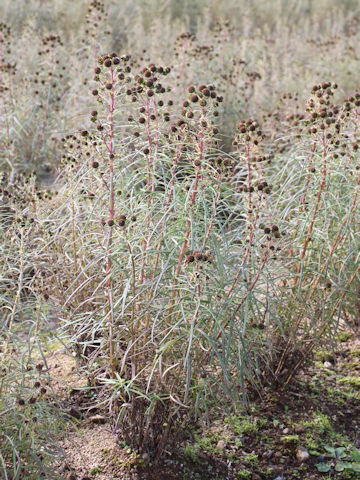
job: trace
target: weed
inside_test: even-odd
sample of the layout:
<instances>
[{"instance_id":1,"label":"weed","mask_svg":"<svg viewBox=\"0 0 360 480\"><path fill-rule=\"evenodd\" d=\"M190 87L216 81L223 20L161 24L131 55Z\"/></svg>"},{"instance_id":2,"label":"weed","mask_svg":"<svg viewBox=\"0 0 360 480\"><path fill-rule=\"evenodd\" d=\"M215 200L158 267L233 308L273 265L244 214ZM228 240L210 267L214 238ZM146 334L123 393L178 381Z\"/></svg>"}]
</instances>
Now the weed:
<instances>
[{"instance_id":1,"label":"weed","mask_svg":"<svg viewBox=\"0 0 360 480\"><path fill-rule=\"evenodd\" d=\"M328 445L324 447L326 451L326 456L330 458L330 460L316 464L316 466L319 472L338 472L353 473L355 474L360 472L360 453L358 450L347 454L344 447L339 447L335 448Z\"/></svg>"}]
</instances>

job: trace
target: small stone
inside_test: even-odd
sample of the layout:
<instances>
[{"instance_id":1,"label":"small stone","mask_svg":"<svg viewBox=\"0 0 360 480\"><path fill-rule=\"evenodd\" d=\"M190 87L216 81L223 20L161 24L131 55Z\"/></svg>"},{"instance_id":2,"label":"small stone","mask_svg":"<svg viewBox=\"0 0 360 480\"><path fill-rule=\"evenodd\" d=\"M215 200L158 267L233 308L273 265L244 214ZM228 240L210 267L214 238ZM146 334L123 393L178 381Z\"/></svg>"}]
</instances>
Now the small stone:
<instances>
[{"instance_id":1,"label":"small stone","mask_svg":"<svg viewBox=\"0 0 360 480\"><path fill-rule=\"evenodd\" d=\"M254 473L255 474L252 474L251 480L261 480L261 478L258 474Z\"/></svg>"},{"instance_id":2,"label":"small stone","mask_svg":"<svg viewBox=\"0 0 360 480\"><path fill-rule=\"evenodd\" d=\"M305 432L306 429L305 429L304 425L299 424L299 426L298 424L295 428L295 433L297 433L297 434Z\"/></svg>"},{"instance_id":3,"label":"small stone","mask_svg":"<svg viewBox=\"0 0 360 480\"><path fill-rule=\"evenodd\" d=\"M267 451L266 451L262 454L262 458L265 459L270 459L274 454L275 453L271 450Z\"/></svg>"},{"instance_id":4,"label":"small stone","mask_svg":"<svg viewBox=\"0 0 360 480\"><path fill-rule=\"evenodd\" d=\"M289 428L285 428L283 431L283 432L285 435L289 433L290 432Z\"/></svg>"},{"instance_id":5,"label":"small stone","mask_svg":"<svg viewBox=\"0 0 360 480\"><path fill-rule=\"evenodd\" d=\"M96 424L104 424L106 421L106 417L101 415L96 415L89 417L89 421Z\"/></svg>"},{"instance_id":6,"label":"small stone","mask_svg":"<svg viewBox=\"0 0 360 480\"><path fill-rule=\"evenodd\" d=\"M217 444L216 448L223 451L224 450L226 445L224 440L219 440Z\"/></svg>"},{"instance_id":7,"label":"small stone","mask_svg":"<svg viewBox=\"0 0 360 480\"><path fill-rule=\"evenodd\" d=\"M332 363L328 361L325 361L323 365L324 365L324 367L328 369L332 369L333 367Z\"/></svg>"},{"instance_id":8,"label":"small stone","mask_svg":"<svg viewBox=\"0 0 360 480\"><path fill-rule=\"evenodd\" d=\"M284 477L280 476L278 476L273 480L284 480Z\"/></svg>"},{"instance_id":9,"label":"small stone","mask_svg":"<svg viewBox=\"0 0 360 480\"><path fill-rule=\"evenodd\" d=\"M274 457L274 459L275 463L279 463L281 458L283 457L281 456L283 456L281 452L275 452Z\"/></svg>"},{"instance_id":10,"label":"small stone","mask_svg":"<svg viewBox=\"0 0 360 480\"><path fill-rule=\"evenodd\" d=\"M308 451L303 447L300 447L297 449L296 456L299 462L303 463L303 462L307 461L310 455Z\"/></svg>"}]
</instances>

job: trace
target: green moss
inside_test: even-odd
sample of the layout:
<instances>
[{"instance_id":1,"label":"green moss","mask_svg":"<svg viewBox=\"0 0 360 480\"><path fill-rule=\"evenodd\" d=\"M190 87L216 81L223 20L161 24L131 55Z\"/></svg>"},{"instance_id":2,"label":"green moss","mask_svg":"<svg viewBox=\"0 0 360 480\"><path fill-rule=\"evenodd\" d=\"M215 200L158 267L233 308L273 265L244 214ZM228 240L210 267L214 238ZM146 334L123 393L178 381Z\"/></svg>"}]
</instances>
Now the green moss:
<instances>
[{"instance_id":1,"label":"green moss","mask_svg":"<svg viewBox=\"0 0 360 480\"><path fill-rule=\"evenodd\" d=\"M135 466L143 466L144 464L144 460L135 452L131 452L131 453L128 457L124 459L120 459L114 458L111 463L115 466L121 466L122 469L130 469L134 467ZM126 452L129 453L129 451Z\"/></svg>"},{"instance_id":2,"label":"green moss","mask_svg":"<svg viewBox=\"0 0 360 480\"><path fill-rule=\"evenodd\" d=\"M305 437L305 443L306 447L308 450L313 452L314 455L315 451L319 456L322 449L323 445L323 441L319 440L319 438L314 437L311 433L307 433Z\"/></svg>"},{"instance_id":3,"label":"green moss","mask_svg":"<svg viewBox=\"0 0 360 480\"><path fill-rule=\"evenodd\" d=\"M250 480L252 476L252 473L250 471L246 470L241 470L243 471L238 472L238 479L243 480Z\"/></svg>"},{"instance_id":4,"label":"green moss","mask_svg":"<svg viewBox=\"0 0 360 480\"><path fill-rule=\"evenodd\" d=\"M349 340L349 339L353 337L352 336L349 332L343 332L339 334L338 338L340 342L345 342Z\"/></svg>"},{"instance_id":5,"label":"green moss","mask_svg":"<svg viewBox=\"0 0 360 480\"><path fill-rule=\"evenodd\" d=\"M266 479L273 480L274 476L274 473L272 469L271 468L267 468L266 470L262 472L262 474Z\"/></svg>"},{"instance_id":6,"label":"green moss","mask_svg":"<svg viewBox=\"0 0 360 480\"><path fill-rule=\"evenodd\" d=\"M338 389L336 389L329 387L327 389L328 396L329 395L337 405L342 406L347 402L355 399L356 400L360 400L360 392L358 392L353 390L343 389L336 388Z\"/></svg>"},{"instance_id":7,"label":"green moss","mask_svg":"<svg viewBox=\"0 0 360 480\"><path fill-rule=\"evenodd\" d=\"M332 399L333 403L339 406L344 406L345 402L345 399L342 391L338 389L330 388L332 387L327 387L326 390L329 397L330 398Z\"/></svg>"},{"instance_id":8,"label":"green moss","mask_svg":"<svg viewBox=\"0 0 360 480\"><path fill-rule=\"evenodd\" d=\"M228 417L225 421L231 428L234 434L240 436L242 435L255 436L260 429L264 428L267 424L267 419L254 419L250 417L243 417L231 416L233 417Z\"/></svg>"},{"instance_id":9,"label":"green moss","mask_svg":"<svg viewBox=\"0 0 360 480\"><path fill-rule=\"evenodd\" d=\"M212 436L208 437L204 437L198 440L197 443L198 445L201 449L210 453L215 453L217 452L216 445L216 437Z\"/></svg>"},{"instance_id":10,"label":"green moss","mask_svg":"<svg viewBox=\"0 0 360 480\"><path fill-rule=\"evenodd\" d=\"M345 368L350 371L357 371L357 370L359 366L358 362L354 362L356 363L348 363L344 365Z\"/></svg>"},{"instance_id":11,"label":"green moss","mask_svg":"<svg viewBox=\"0 0 360 480\"><path fill-rule=\"evenodd\" d=\"M318 350L315 355L315 359L320 362L330 361L333 362L334 360L334 355L328 351L324 350Z\"/></svg>"},{"instance_id":12,"label":"green moss","mask_svg":"<svg viewBox=\"0 0 360 480\"><path fill-rule=\"evenodd\" d=\"M334 433L333 432L333 427L330 419L328 416L319 412L315 414L314 414L313 418L311 421L307 422L303 422L303 424L306 428L319 435L330 434Z\"/></svg>"},{"instance_id":13,"label":"green moss","mask_svg":"<svg viewBox=\"0 0 360 480\"><path fill-rule=\"evenodd\" d=\"M349 377L345 377L339 380L339 383L353 387L356 389L360 389L360 377L350 376Z\"/></svg>"},{"instance_id":14,"label":"green moss","mask_svg":"<svg viewBox=\"0 0 360 480\"><path fill-rule=\"evenodd\" d=\"M213 434L215 435L211 435L198 438L196 443L199 448L210 453L217 454L222 451L218 447L217 449L217 444L219 440L223 440L227 443L229 441L228 437L227 437L223 435L219 435Z\"/></svg>"},{"instance_id":15,"label":"green moss","mask_svg":"<svg viewBox=\"0 0 360 480\"><path fill-rule=\"evenodd\" d=\"M300 441L299 436L297 435L288 435L281 437L281 441L286 445L298 445Z\"/></svg>"},{"instance_id":16,"label":"green moss","mask_svg":"<svg viewBox=\"0 0 360 480\"><path fill-rule=\"evenodd\" d=\"M251 454L246 455L245 462L247 465L255 467L259 466L259 460L258 455L249 453Z\"/></svg>"},{"instance_id":17,"label":"green moss","mask_svg":"<svg viewBox=\"0 0 360 480\"><path fill-rule=\"evenodd\" d=\"M243 441L238 437L236 437L235 440L235 446L238 447L242 447L243 445Z\"/></svg>"},{"instance_id":18,"label":"green moss","mask_svg":"<svg viewBox=\"0 0 360 480\"><path fill-rule=\"evenodd\" d=\"M186 458L196 464L196 463L200 463L200 460L198 456L199 452L199 447L197 444L187 443L184 449L183 448L183 453Z\"/></svg>"},{"instance_id":19,"label":"green moss","mask_svg":"<svg viewBox=\"0 0 360 480\"><path fill-rule=\"evenodd\" d=\"M235 465L239 463L238 452L234 451L227 451L226 454L226 458L230 461Z\"/></svg>"}]
</instances>

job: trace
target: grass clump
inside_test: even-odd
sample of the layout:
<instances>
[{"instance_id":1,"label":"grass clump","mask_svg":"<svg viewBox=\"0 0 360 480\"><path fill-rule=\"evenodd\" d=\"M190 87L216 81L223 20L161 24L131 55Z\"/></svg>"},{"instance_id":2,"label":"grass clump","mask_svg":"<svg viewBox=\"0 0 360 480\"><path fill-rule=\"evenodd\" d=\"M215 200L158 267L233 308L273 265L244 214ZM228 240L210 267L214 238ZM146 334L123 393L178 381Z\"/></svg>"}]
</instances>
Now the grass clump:
<instances>
[{"instance_id":1,"label":"grass clump","mask_svg":"<svg viewBox=\"0 0 360 480\"><path fill-rule=\"evenodd\" d=\"M40 370L36 370L36 365L18 358L2 367L0 390L0 414L1 422L0 437L1 447L0 458L1 462L0 471L4 478L18 479L23 478L34 480L45 477L51 479L58 477L54 469L54 465L61 461L62 456L58 444L58 436L63 425L63 421L59 418L59 413L52 400L46 374L39 374Z\"/></svg>"}]
</instances>

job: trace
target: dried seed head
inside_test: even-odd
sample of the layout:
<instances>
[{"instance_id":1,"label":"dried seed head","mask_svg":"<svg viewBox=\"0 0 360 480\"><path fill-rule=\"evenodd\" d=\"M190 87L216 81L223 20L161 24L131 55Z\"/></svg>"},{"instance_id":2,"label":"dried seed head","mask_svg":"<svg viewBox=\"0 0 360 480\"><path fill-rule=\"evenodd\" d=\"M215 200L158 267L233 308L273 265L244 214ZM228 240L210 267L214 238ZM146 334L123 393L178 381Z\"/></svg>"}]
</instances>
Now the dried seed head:
<instances>
[{"instance_id":1,"label":"dried seed head","mask_svg":"<svg viewBox=\"0 0 360 480\"><path fill-rule=\"evenodd\" d=\"M203 256L201 252L197 251L195 253L194 251L194 256L196 260L201 261L203 258Z\"/></svg>"},{"instance_id":2,"label":"dried seed head","mask_svg":"<svg viewBox=\"0 0 360 480\"><path fill-rule=\"evenodd\" d=\"M125 226L126 220L126 215L120 215L117 220L118 221L118 225L121 227Z\"/></svg>"}]
</instances>

